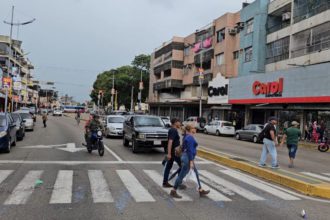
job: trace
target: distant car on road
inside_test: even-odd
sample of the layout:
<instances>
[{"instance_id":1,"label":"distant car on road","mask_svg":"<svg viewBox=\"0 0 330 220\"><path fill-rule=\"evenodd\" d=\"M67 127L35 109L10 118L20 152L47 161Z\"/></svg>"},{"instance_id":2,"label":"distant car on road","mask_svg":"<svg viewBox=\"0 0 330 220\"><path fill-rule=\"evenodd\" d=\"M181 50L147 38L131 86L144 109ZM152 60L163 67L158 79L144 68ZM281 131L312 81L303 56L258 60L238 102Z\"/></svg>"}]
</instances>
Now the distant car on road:
<instances>
[{"instance_id":1,"label":"distant car on road","mask_svg":"<svg viewBox=\"0 0 330 220\"><path fill-rule=\"evenodd\" d=\"M11 114L11 115L16 125L17 135L17 140L23 140L23 139L25 135L25 126L23 118L21 117L19 113L14 113L16 112L12 113Z\"/></svg>"},{"instance_id":2,"label":"distant car on road","mask_svg":"<svg viewBox=\"0 0 330 220\"><path fill-rule=\"evenodd\" d=\"M197 130L198 131L203 131L206 125L206 119L202 117L192 116L193 117L189 117L182 123L184 127L185 126L188 124L192 124Z\"/></svg>"},{"instance_id":3,"label":"distant car on road","mask_svg":"<svg viewBox=\"0 0 330 220\"><path fill-rule=\"evenodd\" d=\"M258 137L261 131L263 130L264 126L265 125L257 124L250 124L246 126L243 129L239 130L236 131L236 139L239 140L241 140L240 139L253 141L255 143L260 142L259 138Z\"/></svg>"},{"instance_id":4,"label":"distant car on road","mask_svg":"<svg viewBox=\"0 0 330 220\"><path fill-rule=\"evenodd\" d=\"M105 134L107 137L116 136L122 136L123 134L123 124L125 120L125 117L121 115L108 115L106 118Z\"/></svg>"},{"instance_id":5,"label":"distant car on road","mask_svg":"<svg viewBox=\"0 0 330 220\"><path fill-rule=\"evenodd\" d=\"M24 112L20 111L17 111L17 114L18 112L24 121L25 129L25 130L29 130L33 131L34 129L34 121L32 115L29 113Z\"/></svg>"},{"instance_id":6,"label":"distant car on road","mask_svg":"<svg viewBox=\"0 0 330 220\"><path fill-rule=\"evenodd\" d=\"M235 134L235 128L232 124L231 122L218 120L213 120L215 121L212 121L205 126L205 128L204 132L207 134L216 134L217 136L224 135L230 135L234 136Z\"/></svg>"},{"instance_id":7,"label":"distant car on road","mask_svg":"<svg viewBox=\"0 0 330 220\"><path fill-rule=\"evenodd\" d=\"M127 118L124 123L123 136L123 146L129 146L129 142L132 142L132 149L133 153L136 153L143 149L163 148L166 153L167 143L168 131L165 126L160 117L156 116L142 115L132 115Z\"/></svg>"},{"instance_id":8,"label":"distant car on road","mask_svg":"<svg viewBox=\"0 0 330 220\"><path fill-rule=\"evenodd\" d=\"M11 149L11 146L16 146L17 135L16 124L10 114L6 114L2 113L0 115L0 149L6 151L4 152L9 153Z\"/></svg>"},{"instance_id":9,"label":"distant car on road","mask_svg":"<svg viewBox=\"0 0 330 220\"><path fill-rule=\"evenodd\" d=\"M53 116L62 116L63 113L61 109L56 108L56 109L53 110Z\"/></svg>"}]
</instances>

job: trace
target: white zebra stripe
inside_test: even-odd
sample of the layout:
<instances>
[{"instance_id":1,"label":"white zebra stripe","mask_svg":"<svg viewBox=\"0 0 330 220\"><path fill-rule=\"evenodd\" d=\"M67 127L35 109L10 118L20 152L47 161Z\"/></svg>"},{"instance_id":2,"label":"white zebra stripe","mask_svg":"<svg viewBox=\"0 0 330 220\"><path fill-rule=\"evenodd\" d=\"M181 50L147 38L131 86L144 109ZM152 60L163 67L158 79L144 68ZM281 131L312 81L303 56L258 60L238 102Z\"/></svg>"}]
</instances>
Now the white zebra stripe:
<instances>
[{"instance_id":1,"label":"white zebra stripe","mask_svg":"<svg viewBox=\"0 0 330 220\"><path fill-rule=\"evenodd\" d=\"M1 170L0 173L0 184L14 171L12 170Z\"/></svg>"},{"instance_id":2,"label":"white zebra stripe","mask_svg":"<svg viewBox=\"0 0 330 220\"><path fill-rule=\"evenodd\" d=\"M117 173L129 192L136 202L155 202L155 200L148 191L148 190L143 187L143 186L129 170L116 170Z\"/></svg>"},{"instance_id":3,"label":"white zebra stripe","mask_svg":"<svg viewBox=\"0 0 330 220\"><path fill-rule=\"evenodd\" d=\"M144 171L149 177L150 178L165 192L169 194L171 190L170 188L163 188L162 185L162 180L163 178L157 171L153 170L144 170ZM175 201L192 201L192 199L187 195L179 191L178 194L182 196L182 197L183 198L179 199L174 198Z\"/></svg>"},{"instance_id":4,"label":"white zebra stripe","mask_svg":"<svg viewBox=\"0 0 330 220\"><path fill-rule=\"evenodd\" d=\"M50 204L64 204L71 203L72 199L72 195L73 175L73 170L60 170L58 173L57 177L52 194L50 201Z\"/></svg>"},{"instance_id":5,"label":"white zebra stripe","mask_svg":"<svg viewBox=\"0 0 330 220\"><path fill-rule=\"evenodd\" d=\"M211 173L205 170L200 170L199 173L203 176L209 179L214 181L219 184L240 195L245 198L252 201L256 201L265 200L265 199L245 189L230 182Z\"/></svg>"},{"instance_id":6,"label":"white zebra stripe","mask_svg":"<svg viewBox=\"0 0 330 220\"><path fill-rule=\"evenodd\" d=\"M102 171L100 170L88 170L88 175L91 187L91 190L94 203L110 203L114 202L113 198L110 191L107 183Z\"/></svg>"},{"instance_id":7,"label":"white zebra stripe","mask_svg":"<svg viewBox=\"0 0 330 220\"><path fill-rule=\"evenodd\" d=\"M271 194L279 198L286 200L300 200L300 198L294 196L279 190L265 184L261 182L251 178L249 178L249 176L243 174L235 171L233 170L220 170L220 172L225 174L229 176L245 183L252 186L257 188L261 190Z\"/></svg>"},{"instance_id":8,"label":"white zebra stripe","mask_svg":"<svg viewBox=\"0 0 330 220\"><path fill-rule=\"evenodd\" d=\"M214 188L210 187L210 193L206 196L210 199L214 201L226 201L224 202L233 201L216 190ZM205 185L209 186L208 185L206 182L202 181L201 181L203 184L203 189L208 190L208 187L205 187Z\"/></svg>"},{"instance_id":9,"label":"white zebra stripe","mask_svg":"<svg viewBox=\"0 0 330 220\"><path fill-rule=\"evenodd\" d=\"M330 173L323 173L323 175L330 176Z\"/></svg>"},{"instance_id":10,"label":"white zebra stripe","mask_svg":"<svg viewBox=\"0 0 330 220\"><path fill-rule=\"evenodd\" d=\"M12 205L25 204L31 195L34 191L35 185L35 181L39 179L40 179L41 175L42 175L43 171L37 170L32 170L34 171L29 171L25 176L15 188L11 195L9 197L5 202L4 204L8 205Z\"/></svg>"},{"instance_id":11,"label":"white zebra stripe","mask_svg":"<svg viewBox=\"0 0 330 220\"><path fill-rule=\"evenodd\" d=\"M328 177L317 174L309 172L301 172L302 174L310 176L315 178L319 178L318 179L330 182L330 177Z\"/></svg>"}]
</instances>

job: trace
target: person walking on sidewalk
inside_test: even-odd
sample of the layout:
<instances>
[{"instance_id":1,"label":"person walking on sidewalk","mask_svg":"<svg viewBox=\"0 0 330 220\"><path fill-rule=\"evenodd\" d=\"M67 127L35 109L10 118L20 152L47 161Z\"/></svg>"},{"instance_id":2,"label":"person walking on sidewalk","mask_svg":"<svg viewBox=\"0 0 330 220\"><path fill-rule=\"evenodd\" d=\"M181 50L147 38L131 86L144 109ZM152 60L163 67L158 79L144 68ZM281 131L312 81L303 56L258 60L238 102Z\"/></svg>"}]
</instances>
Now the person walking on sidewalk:
<instances>
[{"instance_id":1,"label":"person walking on sidewalk","mask_svg":"<svg viewBox=\"0 0 330 220\"><path fill-rule=\"evenodd\" d=\"M204 190L201 185L197 168L196 167L194 162L197 152L198 143L196 141L193 135L196 133L196 128L189 124L185 127L186 133L183 140L181 162L182 166L179 175L176 180L173 188L170 193L171 196L179 199L183 197L176 193L178 188L181 185L184 178L188 173L190 169L193 169L196 175L198 183L198 191L200 195L200 196L204 196L208 194L211 190Z\"/></svg>"},{"instance_id":2,"label":"person walking on sidewalk","mask_svg":"<svg viewBox=\"0 0 330 220\"><path fill-rule=\"evenodd\" d=\"M285 141L287 142L287 146L289 153L289 168L293 168L294 166L294 161L296 154L297 151L299 138L301 137L301 132L299 128L298 130L299 123L295 121L294 121L291 123L292 127L288 128L284 134L284 135L281 142L281 147Z\"/></svg>"},{"instance_id":3,"label":"person walking on sidewalk","mask_svg":"<svg viewBox=\"0 0 330 220\"><path fill-rule=\"evenodd\" d=\"M279 166L277 160L277 151L276 147L278 144L278 142L276 134L276 127L277 121L278 121L276 117L270 117L269 120L270 121L263 130L262 132L264 137L263 138L263 146L260 160L259 165L261 167L266 167L266 161L268 153L271 155L272 159L272 168L275 169L279 168Z\"/></svg>"},{"instance_id":4,"label":"person walking on sidewalk","mask_svg":"<svg viewBox=\"0 0 330 220\"><path fill-rule=\"evenodd\" d=\"M47 119L47 114L45 113L43 113L42 118L44 127L46 128L47 126L46 121L47 123L48 117Z\"/></svg>"},{"instance_id":5,"label":"person walking on sidewalk","mask_svg":"<svg viewBox=\"0 0 330 220\"><path fill-rule=\"evenodd\" d=\"M163 187L168 188L174 187L168 182L169 180L169 175L175 161L177 163L180 168L181 166L181 162L180 157L175 156L175 148L179 146L180 146L180 136L178 130L181 126L181 124L180 120L176 118L172 118L171 121L171 127L168 132L168 140L167 153L165 166L164 171L163 183ZM180 170L177 172L180 173Z\"/></svg>"}]
</instances>

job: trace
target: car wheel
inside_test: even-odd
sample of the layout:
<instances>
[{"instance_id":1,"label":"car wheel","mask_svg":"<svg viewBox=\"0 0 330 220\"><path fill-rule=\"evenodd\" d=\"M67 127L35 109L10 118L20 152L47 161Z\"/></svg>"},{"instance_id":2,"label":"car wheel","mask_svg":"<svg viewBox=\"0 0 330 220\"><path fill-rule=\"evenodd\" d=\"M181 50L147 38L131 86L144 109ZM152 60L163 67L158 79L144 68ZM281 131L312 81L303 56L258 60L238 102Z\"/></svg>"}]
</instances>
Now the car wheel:
<instances>
[{"instance_id":1,"label":"car wheel","mask_svg":"<svg viewBox=\"0 0 330 220\"><path fill-rule=\"evenodd\" d=\"M138 149L137 142L134 137L133 139L132 137L132 152L134 153L138 153Z\"/></svg>"},{"instance_id":2,"label":"car wheel","mask_svg":"<svg viewBox=\"0 0 330 220\"><path fill-rule=\"evenodd\" d=\"M236 135L236 139L239 140L240 140L240 136L238 132Z\"/></svg>"},{"instance_id":3,"label":"car wheel","mask_svg":"<svg viewBox=\"0 0 330 220\"><path fill-rule=\"evenodd\" d=\"M218 136L222 135L221 134L218 129L216 132L217 137Z\"/></svg>"},{"instance_id":4,"label":"car wheel","mask_svg":"<svg viewBox=\"0 0 330 220\"><path fill-rule=\"evenodd\" d=\"M123 145L127 147L129 146L129 141L125 138L125 134L123 134Z\"/></svg>"},{"instance_id":5,"label":"car wheel","mask_svg":"<svg viewBox=\"0 0 330 220\"><path fill-rule=\"evenodd\" d=\"M11 149L11 141L9 138L7 149L5 151L6 153L10 153Z\"/></svg>"},{"instance_id":6,"label":"car wheel","mask_svg":"<svg viewBox=\"0 0 330 220\"><path fill-rule=\"evenodd\" d=\"M204 133L207 134L208 134L208 133L207 129L204 129Z\"/></svg>"},{"instance_id":7,"label":"car wheel","mask_svg":"<svg viewBox=\"0 0 330 220\"><path fill-rule=\"evenodd\" d=\"M256 143L258 142L258 137L257 136L253 136L253 142Z\"/></svg>"}]
</instances>

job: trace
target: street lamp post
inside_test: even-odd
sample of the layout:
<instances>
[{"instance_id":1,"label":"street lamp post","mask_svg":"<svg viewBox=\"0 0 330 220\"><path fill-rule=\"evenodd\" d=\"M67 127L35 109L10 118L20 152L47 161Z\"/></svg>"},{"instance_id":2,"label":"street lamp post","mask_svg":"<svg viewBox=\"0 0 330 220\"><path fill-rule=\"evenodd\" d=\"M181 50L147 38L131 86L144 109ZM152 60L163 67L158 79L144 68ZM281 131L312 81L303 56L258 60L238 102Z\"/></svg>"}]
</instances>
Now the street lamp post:
<instances>
[{"instance_id":1,"label":"street lamp post","mask_svg":"<svg viewBox=\"0 0 330 220\"><path fill-rule=\"evenodd\" d=\"M113 72L112 82L111 97L111 110L113 113L114 109L114 96L115 92L114 85L114 70Z\"/></svg>"},{"instance_id":2,"label":"street lamp post","mask_svg":"<svg viewBox=\"0 0 330 220\"><path fill-rule=\"evenodd\" d=\"M140 77L139 92L138 96L139 102L139 109L141 112L142 108L142 94L143 86L143 82L142 71L143 73L142 67L140 73Z\"/></svg>"},{"instance_id":3,"label":"street lamp post","mask_svg":"<svg viewBox=\"0 0 330 220\"><path fill-rule=\"evenodd\" d=\"M204 77L203 72L204 72L203 69L203 63L202 65L203 59L203 53L201 53L200 56L200 62L199 77L200 94L199 105L199 117L202 117L202 102L203 90L202 86Z\"/></svg>"}]
</instances>

